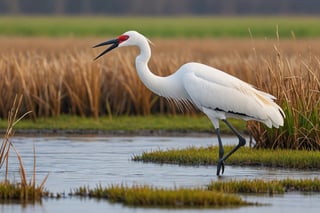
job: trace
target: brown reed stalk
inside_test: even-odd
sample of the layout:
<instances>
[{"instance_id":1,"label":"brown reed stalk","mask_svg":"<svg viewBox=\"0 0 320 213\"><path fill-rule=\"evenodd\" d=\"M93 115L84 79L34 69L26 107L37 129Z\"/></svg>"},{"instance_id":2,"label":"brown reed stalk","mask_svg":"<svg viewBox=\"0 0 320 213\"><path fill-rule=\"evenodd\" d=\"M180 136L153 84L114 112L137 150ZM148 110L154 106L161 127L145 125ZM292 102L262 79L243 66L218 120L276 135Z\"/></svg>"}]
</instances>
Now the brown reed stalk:
<instances>
[{"instance_id":1,"label":"brown reed stalk","mask_svg":"<svg viewBox=\"0 0 320 213\"><path fill-rule=\"evenodd\" d=\"M13 144L11 143L10 145L14 150L18 159L19 163L19 170L20 178L21 182L20 183L23 190L26 190L28 185L27 183L27 179L25 169L23 163L23 161L20 154Z\"/></svg>"},{"instance_id":2,"label":"brown reed stalk","mask_svg":"<svg viewBox=\"0 0 320 213\"><path fill-rule=\"evenodd\" d=\"M3 142L1 147L0 162L1 162L0 167L1 168L4 161L5 159L7 164L6 167L6 175L8 172L8 159L10 148L11 147L13 148L16 154L19 161L21 182L22 186L26 186L26 176L22 160L19 153L9 139L13 134L13 127L22 119L32 111L30 111L24 114L20 117L17 117L22 101L23 96L21 94L20 97L15 96L15 98L11 109L9 113L7 130L6 131Z\"/></svg>"},{"instance_id":3,"label":"brown reed stalk","mask_svg":"<svg viewBox=\"0 0 320 213\"><path fill-rule=\"evenodd\" d=\"M22 100L22 96L21 95L18 101L16 96L13 103L11 110L9 112L7 129L0 149L0 167L1 169L3 164L7 159L8 161L8 157L10 149L11 144L10 140L9 140L12 134L13 128L16 122L15 122L19 107L21 104Z\"/></svg>"}]
</instances>

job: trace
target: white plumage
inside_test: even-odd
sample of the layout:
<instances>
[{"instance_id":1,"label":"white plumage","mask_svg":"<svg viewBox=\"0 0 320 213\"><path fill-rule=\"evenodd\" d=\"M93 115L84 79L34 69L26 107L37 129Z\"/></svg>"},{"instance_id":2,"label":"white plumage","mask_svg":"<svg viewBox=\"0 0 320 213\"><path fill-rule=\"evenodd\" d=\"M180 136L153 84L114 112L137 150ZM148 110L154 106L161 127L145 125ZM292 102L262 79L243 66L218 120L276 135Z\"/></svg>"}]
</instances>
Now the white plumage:
<instances>
[{"instance_id":1,"label":"white plumage","mask_svg":"<svg viewBox=\"0 0 320 213\"><path fill-rule=\"evenodd\" d=\"M215 68L203 64L192 62L183 65L174 73L165 77L161 77L153 74L148 67L148 62L151 56L151 52L148 40L142 35L135 31L129 31L115 39L93 46L95 47L114 44L95 58L96 59L113 49L119 46L139 46L140 52L136 59L136 68L139 76L143 83L153 92L159 95L183 104L190 102L209 117L215 128L218 137L220 150L219 153L219 159L217 170L217 175L220 175L220 168L224 173L224 161L241 146L245 145L245 139L228 123L227 118L232 117L247 120L254 120L262 122L270 128L273 126L277 128L283 125L284 114L282 110L274 101L275 97L267 93L257 90L251 85L241 80ZM219 127L219 120L224 121L239 138L239 144L229 153L225 156L220 136Z\"/></svg>"},{"instance_id":2,"label":"white plumage","mask_svg":"<svg viewBox=\"0 0 320 213\"><path fill-rule=\"evenodd\" d=\"M205 109L206 111L214 110L216 115L217 119L225 119L228 117L240 118L246 120L256 120L264 123L269 127L278 127L283 125L282 109L273 101L274 97L271 95L255 89L250 85L228 74L214 68L198 63L188 63L182 67L180 72L185 72L184 76L182 80L185 88L192 101L200 110ZM214 125L217 129L220 126Z\"/></svg>"}]
</instances>

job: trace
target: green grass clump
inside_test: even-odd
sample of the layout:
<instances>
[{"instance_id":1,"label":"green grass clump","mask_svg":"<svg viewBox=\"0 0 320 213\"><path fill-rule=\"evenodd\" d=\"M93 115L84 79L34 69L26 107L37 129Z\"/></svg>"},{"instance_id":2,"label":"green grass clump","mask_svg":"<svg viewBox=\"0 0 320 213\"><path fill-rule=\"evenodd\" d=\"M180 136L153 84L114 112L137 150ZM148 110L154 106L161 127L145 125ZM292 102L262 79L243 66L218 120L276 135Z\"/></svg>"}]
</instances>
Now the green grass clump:
<instances>
[{"instance_id":1,"label":"green grass clump","mask_svg":"<svg viewBox=\"0 0 320 213\"><path fill-rule=\"evenodd\" d=\"M99 186L94 189L89 189L85 187L81 187L75 191L74 195L108 199L109 201L122 203L126 205L132 206L155 207L180 208L211 208L232 207L248 205L252 205L254 204L242 200L239 196L210 190L200 189L201 188L195 189L180 188L170 189L159 188L143 185L145 186L138 186L138 185L130 187L121 185L113 185L105 188Z\"/></svg>"},{"instance_id":2,"label":"green grass clump","mask_svg":"<svg viewBox=\"0 0 320 213\"><path fill-rule=\"evenodd\" d=\"M320 169L320 151L294 150L281 150L259 149L252 149L248 147L243 147L230 157L225 164L232 165L259 166L304 169ZM168 163L184 165L216 165L218 158L218 146L212 146L208 147L202 147L198 148L194 147L183 149L157 150L149 152L145 152L139 155L133 157L133 161L139 161L161 163ZM232 148L232 146L225 146L225 153L229 152Z\"/></svg>"},{"instance_id":3,"label":"green grass clump","mask_svg":"<svg viewBox=\"0 0 320 213\"><path fill-rule=\"evenodd\" d=\"M33 201L40 201L43 196L47 196L48 192L42 189L44 188L40 187L34 187L34 186L30 184L26 185L22 185L17 183L1 182L0 183L0 200L3 201L13 201L13 200L26 202Z\"/></svg>"},{"instance_id":4,"label":"green grass clump","mask_svg":"<svg viewBox=\"0 0 320 213\"><path fill-rule=\"evenodd\" d=\"M320 192L320 179L316 178L312 179L292 179L288 178L281 180L264 180L260 179L248 180L239 180L221 181L217 181L213 182L208 185L208 189L211 190L218 191L226 193L259 193L278 194L282 194L289 191L312 192Z\"/></svg>"},{"instance_id":5,"label":"green grass clump","mask_svg":"<svg viewBox=\"0 0 320 213\"><path fill-rule=\"evenodd\" d=\"M285 191L294 191L311 192L320 192L320 180L319 178L309 179L288 179L290 178L282 180L280 182L283 186L285 189Z\"/></svg>"}]
</instances>

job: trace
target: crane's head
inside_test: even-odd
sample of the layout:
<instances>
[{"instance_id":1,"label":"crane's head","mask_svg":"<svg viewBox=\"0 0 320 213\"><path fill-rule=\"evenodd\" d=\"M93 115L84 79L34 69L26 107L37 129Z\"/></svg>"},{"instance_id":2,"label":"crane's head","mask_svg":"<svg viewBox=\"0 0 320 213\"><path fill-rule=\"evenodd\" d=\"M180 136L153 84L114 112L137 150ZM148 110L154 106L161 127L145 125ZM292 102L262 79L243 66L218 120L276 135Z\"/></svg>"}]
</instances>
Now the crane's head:
<instances>
[{"instance_id":1,"label":"crane's head","mask_svg":"<svg viewBox=\"0 0 320 213\"><path fill-rule=\"evenodd\" d=\"M94 48L107 45L112 45L100 54L93 60L95 60L99 58L110 51L117 47L138 45L140 39L145 39L147 40L144 36L139 33L135 31L129 31L121 35L114 39L103 42L92 47Z\"/></svg>"}]
</instances>

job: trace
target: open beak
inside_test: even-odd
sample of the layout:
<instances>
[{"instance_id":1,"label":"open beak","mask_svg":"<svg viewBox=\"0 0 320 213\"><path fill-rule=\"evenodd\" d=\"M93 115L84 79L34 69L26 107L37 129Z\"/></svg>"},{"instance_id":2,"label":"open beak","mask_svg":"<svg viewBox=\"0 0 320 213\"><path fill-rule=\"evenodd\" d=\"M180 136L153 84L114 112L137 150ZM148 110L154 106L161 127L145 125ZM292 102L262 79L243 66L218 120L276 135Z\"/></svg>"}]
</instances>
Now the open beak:
<instances>
[{"instance_id":1,"label":"open beak","mask_svg":"<svg viewBox=\"0 0 320 213\"><path fill-rule=\"evenodd\" d=\"M118 47L119 43L120 43L119 39L114 39L104 42L101 43L94 46L92 47L94 48L98 47L112 44L111 46L101 53L96 57L93 59L95 60L99 58L108 52L117 47Z\"/></svg>"}]
</instances>

